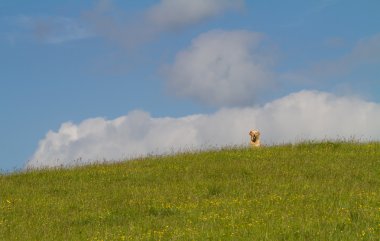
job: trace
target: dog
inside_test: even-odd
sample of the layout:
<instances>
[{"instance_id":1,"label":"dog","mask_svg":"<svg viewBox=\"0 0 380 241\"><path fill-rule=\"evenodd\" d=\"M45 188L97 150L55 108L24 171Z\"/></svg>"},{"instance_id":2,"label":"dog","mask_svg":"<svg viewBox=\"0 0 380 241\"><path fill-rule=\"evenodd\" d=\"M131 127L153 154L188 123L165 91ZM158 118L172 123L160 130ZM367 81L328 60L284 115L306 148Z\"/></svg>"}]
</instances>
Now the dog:
<instances>
[{"instance_id":1,"label":"dog","mask_svg":"<svg viewBox=\"0 0 380 241\"><path fill-rule=\"evenodd\" d=\"M250 143L252 147L259 147L261 146L260 137L260 132L257 130L252 130L249 132L250 138L251 136L250 141Z\"/></svg>"}]
</instances>

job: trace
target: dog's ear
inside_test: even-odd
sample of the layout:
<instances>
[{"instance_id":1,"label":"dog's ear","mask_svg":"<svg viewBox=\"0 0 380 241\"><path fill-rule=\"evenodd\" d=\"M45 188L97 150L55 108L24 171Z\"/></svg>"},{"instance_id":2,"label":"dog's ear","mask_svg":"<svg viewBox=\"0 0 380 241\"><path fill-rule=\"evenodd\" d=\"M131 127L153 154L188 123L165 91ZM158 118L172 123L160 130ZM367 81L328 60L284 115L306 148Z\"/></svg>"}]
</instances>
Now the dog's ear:
<instances>
[{"instance_id":1,"label":"dog's ear","mask_svg":"<svg viewBox=\"0 0 380 241\"><path fill-rule=\"evenodd\" d=\"M249 134L251 137L253 133L252 129L249 133Z\"/></svg>"}]
</instances>

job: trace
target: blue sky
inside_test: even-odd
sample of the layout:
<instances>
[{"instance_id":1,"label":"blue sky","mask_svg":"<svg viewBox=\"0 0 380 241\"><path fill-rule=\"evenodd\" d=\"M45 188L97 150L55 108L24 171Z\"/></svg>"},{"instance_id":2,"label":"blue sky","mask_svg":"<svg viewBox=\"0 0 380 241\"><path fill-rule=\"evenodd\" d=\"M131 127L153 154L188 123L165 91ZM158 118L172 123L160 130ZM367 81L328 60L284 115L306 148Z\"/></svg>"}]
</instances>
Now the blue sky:
<instances>
[{"instance_id":1,"label":"blue sky","mask_svg":"<svg viewBox=\"0 0 380 241\"><path fill-rule=\"evenodd\" d=\"M298 139L312 139L346 137L354 136L366 139L379 139L380 70L380 2L375 0L359 1L351 0L277 1L221 0L189 1L179 0L49 1L34 2L15 0L0 2L0 169L7 171L23 168L28 160L43 164L55 159L54 163L67 164L74 160L115 159L174 149L212 145L240 144L247 137L243 131L252 127L266 130L267 142L273 143ZM284 110L295 110L294 116L305 116L305 118L289 117ZM293 128L294 123L299 123L290 136L285 130ZM302 103L310 104L305 110ZM313 124L304 120L318 121Z\"/></svg>"}]
</instances>

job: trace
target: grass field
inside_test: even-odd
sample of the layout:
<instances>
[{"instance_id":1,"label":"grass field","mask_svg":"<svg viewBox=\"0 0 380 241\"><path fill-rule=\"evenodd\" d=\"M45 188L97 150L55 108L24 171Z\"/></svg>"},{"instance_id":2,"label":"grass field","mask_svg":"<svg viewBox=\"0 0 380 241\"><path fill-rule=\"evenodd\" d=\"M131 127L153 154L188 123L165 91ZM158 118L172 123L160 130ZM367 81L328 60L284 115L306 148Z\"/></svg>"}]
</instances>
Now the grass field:
<instances>
[{"instance_id":1,"label":"grass field","mask_svg":"<svg viewBox=\"0 0 380 241\"><path fill-rule=\"evenodd\" d=\"M95 165L71 169L45 170L0 175L0 240L306 240L380 240L380 143L321 142L267 147L254 150L240 147L202 152L186 153L170 156L149 158L106 165Z\"/></svg>"}]
</instances>

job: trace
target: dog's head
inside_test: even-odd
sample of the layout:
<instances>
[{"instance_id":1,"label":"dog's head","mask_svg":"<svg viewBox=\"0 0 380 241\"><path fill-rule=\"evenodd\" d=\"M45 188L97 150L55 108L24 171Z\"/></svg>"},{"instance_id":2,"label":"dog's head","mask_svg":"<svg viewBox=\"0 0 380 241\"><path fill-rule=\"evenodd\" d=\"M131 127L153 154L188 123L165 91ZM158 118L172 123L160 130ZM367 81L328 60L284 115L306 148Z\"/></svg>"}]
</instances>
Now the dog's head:
<instances>
[{"instance_id":1,"label":"dog's head","mask_svg":"<svg viewBox=\"0 0 380 241\"><path fill-rule=\"evenodd\" d=\"M250 137L251 135L251 141L254 143L258 141L256 140L258 140L260 136L260 132L257 130L251 130L249 133Z\"/></svg>"}]
</instances>

